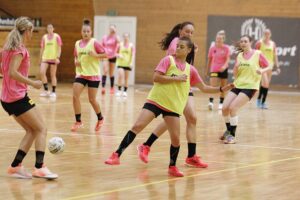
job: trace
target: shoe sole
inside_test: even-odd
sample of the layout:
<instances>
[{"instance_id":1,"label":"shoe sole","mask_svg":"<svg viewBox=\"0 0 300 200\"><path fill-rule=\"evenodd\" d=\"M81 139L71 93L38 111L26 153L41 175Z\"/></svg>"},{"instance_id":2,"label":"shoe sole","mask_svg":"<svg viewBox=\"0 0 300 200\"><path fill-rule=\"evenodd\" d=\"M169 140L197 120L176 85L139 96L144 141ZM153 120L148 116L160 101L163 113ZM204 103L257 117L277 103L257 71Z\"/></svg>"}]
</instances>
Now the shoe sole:
<instances>
[{"instance_id":1,"label":"shoe sole","mask_svg":"<svg viewBox=\"0 0 300 200\"><path fill-rule=\"evenodd\" d=\"M8 174L9 176L9 177L21 179L32 179L32 177L25 176L18 174L14 174L16 173L12 174Z\"/></svg>"},{"instance_id":2,"label":"shoe sole","mask_svg":"<svg viewBox=\"0 0 300 200\"><path fill-rule=\"evenodd\" d=\"M37 176L33 175L34 178L43 178L49 180L53 180L58 178L58 176L42 176L44 177L40 176Z\"/></svg>"},{"instance_id":3,"label":"shoe sole","mask_svg":"<svg viewBox=\"0 0 300 200\"><path fill-rule=\"evenodd\" d=\"M120 165L120 163L109 163L105 161L104 163L107 165Z\"/></svg>"},{"instance_id":4,"label":"shoe sole","mask_svg":"<svg viewBox=\"0 0 300 200\"><path fill-rule=\"evenodd\" d=\"M170 173L168 173L169 176L176 177L184 177L184 175L177 175Z\"/></svg>"},{"instance_id":5,"label":"shoe sole","mask_svg":"<svg viewBox=\"0 0 300 200\"><path fill-rule=\"evenodd\" d=\"M76 129L72 130L74 129L70 129L72 133L73 132L77 132L78 129L83 128L83 125L82 125Z\"/></svg>"},{"instance_id":6,"label":"shoe sole","mask_svg":"<svg viewBox=\"0 0 300 200\"><path fill-rule=\"evenodd\" d=\"M197 166L186 163L185 162L185 166L192 168L206 168L209 166Z\"/></svg>"},{"instance_id":7,"label":"shoe sole","mask_svg":"<svg viewBox=\"0 0 300 200\"><path fill-rule=\"evenodd\" d=\"M235 144L237 142L224 142L224 144Z\"/></svg>"}]
</instances>

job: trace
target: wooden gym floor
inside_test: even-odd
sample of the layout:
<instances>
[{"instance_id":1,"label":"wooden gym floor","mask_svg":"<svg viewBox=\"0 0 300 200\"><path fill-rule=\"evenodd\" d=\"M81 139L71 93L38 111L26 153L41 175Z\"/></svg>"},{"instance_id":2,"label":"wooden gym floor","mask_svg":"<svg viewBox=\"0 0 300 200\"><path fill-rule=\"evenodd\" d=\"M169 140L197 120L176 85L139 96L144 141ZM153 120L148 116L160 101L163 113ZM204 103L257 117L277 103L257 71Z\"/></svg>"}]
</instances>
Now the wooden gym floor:
<instances>
[{"instance_id":1,"label":"wooden gym floor","mask_svg":"<svg viewBox=\"0 0 300 200\"><path fill-rule=\"evenodd\" d=\"M184 167L184 161L187 151L184 116L181 122L181 149L178 160L177 165L186 175L182 178L176 178L168 177L167 172L169 157L169 147L170 143L168 134L163 135L153 146L151 150L148 164L142 163L137 156L136 145L145 141L156 125L161 121L161 117L155 120L142 132L122 155L120 166L113 166L105 165L104 161L117 147L126 132L133 124L144 103L150 87L138 86L129 89L127 99L117 98L109 94L102 96L99 92L98 97L105 119L104 125L98 135L93 130L97 118L88 102L86 89L82 96L82 119L85 125L83 129L75 133L70 132L70 127L74 121L72 105L72 84L60 84L58 88L58 95L57 100L39 97L39 91L32 89L29 93L30 97L35 101L46 122L48 130L48 138L55 136L62 137L66 143L65 152L59 155L53 155L47 152L45 161L48 167L54 172L59 173L59 179L52 181L48 181L40 179L26 180L15 179L7 177L6 170L15 155L19 142L24 133L21 127L0 108L0 193L1 199L39 200L50 199L61 199L65 200L78 199L103 199L107 200L136 199L238 199L254 200L261 199L282 199L291 200L300 198L300 131L300 94L294 93L271 93L268 98L269 110L260 110L255 107L255 98L239 112L239 125L237 131L237 145L224 145L218 140L218 136L224 131L223 119L216 103L213 111L207 111L208 95L195 91L196 110L198 119L197 130L197 152L210 166L206 169L196 169ZM33 148L28 154L23 163L28 169L32 170L35 160Z\"/></svg>"}]
</instances>

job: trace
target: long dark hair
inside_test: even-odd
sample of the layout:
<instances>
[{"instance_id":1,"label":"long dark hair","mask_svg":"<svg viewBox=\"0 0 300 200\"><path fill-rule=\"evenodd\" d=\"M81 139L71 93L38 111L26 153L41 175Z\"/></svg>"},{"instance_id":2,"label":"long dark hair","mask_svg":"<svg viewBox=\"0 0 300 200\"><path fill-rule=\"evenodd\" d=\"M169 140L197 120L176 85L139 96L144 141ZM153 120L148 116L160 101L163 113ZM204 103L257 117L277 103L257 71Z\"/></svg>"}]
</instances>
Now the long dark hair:
<instances>
[{"instance_id":1,"label":"long dark hair","mask_svg":"<svg viewBox=\"0 0 300 200\"><path fill-rule=\"evenodd\" d=\"M181 30L187 25L195 25L191 22L187 21L182 23L181 23L174 26L170 33L165 34L165 36L159 43L161 49L165 51L166 50L168 49L170 44L174 38L179 37L179 30ZM193 44L192 50L188 55L186 61L187 62L190 64L193 64L194 62L195 52L195 48Z\"/></svg>"}]
</instances>

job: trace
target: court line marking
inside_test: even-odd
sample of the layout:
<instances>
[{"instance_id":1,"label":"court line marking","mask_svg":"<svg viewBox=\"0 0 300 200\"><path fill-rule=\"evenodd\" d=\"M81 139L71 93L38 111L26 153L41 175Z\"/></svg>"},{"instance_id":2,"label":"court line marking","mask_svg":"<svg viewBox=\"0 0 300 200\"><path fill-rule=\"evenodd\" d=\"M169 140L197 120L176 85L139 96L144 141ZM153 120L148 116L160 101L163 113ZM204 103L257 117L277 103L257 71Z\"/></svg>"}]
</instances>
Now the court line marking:
<instances>
[{"instance_id":1,"label":"court line marking","mask_svg":"<svg viewBox=\"0 0 300 200\"><path fill-rule=\"evenodd\" d=\"M104 135L100 133L99 134L95 134L93 135L89 134L66 132L62 133L64 132L47 131L47 133L49 133L53 135L57 135L72 136L77 137L75 136L94 137L108 137L121 138L121 139L125 136L108 135ZM253 145L236 143L234 146L238 146L244 147L255 148L274 149L284 150L299 151L300 151L300 148L281 147L266 146L260 145ZM13 132L24 132L24 130L22 129L5 129L1 128L0 131ZM215 142L195 142L198 144L221 144L223 143ZM159 141L164 142L170 142L170 140L166 139L159 139ZM134 140L145 140L148 138L141 137L139 137ZM188 142L185 140L180 140L183 142ZM1 135L2 134L7 134L5 133L0 133L0 137ZM232 146L234 145L226 145L228 146ZM143 134L138 134L141 135Z\"/></svg>"},{"instance_id":2,"label":"court line marking","mask_svg":"<svg viewBox=\"0 0 300 200\"><path fill-rule=\"evenodd\" d=\"M126 191L138 188L145 187L151 185L156 185L158 184L176 180L185 179L202 176L216 174L218 173L231 171L249 168L262 166L264 165L273 164L281 162L295 160L300 159L300 157L291 157L289 158L283 159L253 164L245 165L247 166L242 166L234 168L219 170L198 174L191 175L179 178L166 179L164 180L151 182L149 183L137 185L111 190L101 192L97 192L84 195L79 195L77 196L64 198L63 200L70 200L81 199L91 197L96 197L102 195L108 194L116 192Z\"/></svg>"}]
</instances>

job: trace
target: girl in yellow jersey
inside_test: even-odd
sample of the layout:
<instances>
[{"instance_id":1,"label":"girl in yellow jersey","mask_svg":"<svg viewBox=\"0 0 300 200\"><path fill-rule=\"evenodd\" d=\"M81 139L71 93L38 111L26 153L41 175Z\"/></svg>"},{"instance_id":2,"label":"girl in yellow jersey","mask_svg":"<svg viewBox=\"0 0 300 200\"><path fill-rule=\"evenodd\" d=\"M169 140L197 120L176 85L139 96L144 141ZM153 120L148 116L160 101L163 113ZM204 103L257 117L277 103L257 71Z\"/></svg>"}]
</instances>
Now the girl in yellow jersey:
<instances>
[{"instance_id":1,"label":"girl in yellow jersey","mask_svg":"<svg viewBox=\"0 0 300 200\"><path fill-rule=\"evenodd\" d=\"M134 54L134 48L132 43L130 43L129 39L129 35L128 33L124 33L123 35L124 41L120 43L120 46L118 47L118 51L116 64L118 69L118 91L116 94L116 96L121 96L127 97L128 80L129 76L129 72L131 71L133 58ZM124 89L123 94L121 90L122 86L122 83L123 79L124 81L123 87Z\"/></svg>"},{"instance_id":2,"label":"girl in yellow jersey","mask_svg":"<svg viewBox=\"0 0 300 200\"><path fill-rule=\"evenodd\" d=\"M56 76L57 66L60 62L61 51L62 41L60 36L56 33L54 33L54 29L52 24L48 24L47 27L47 31L48 33L43 36L41 43L41 48L40 55L41 65L40 74L42 82L43 82L44 90L40 95L41 96L45 96L56 97L56 93L55 92L57 84L57 80ZM49 66L50 68L50 73L52 85L52 93L48 92L48 83L46 73Z\"/></svg>"},{"instance_id":3,"label":"girl in yellow jersey","mask_svg":"<svg viewBox=\"0 0 300 200\"><path fill-rule=\"evenodd\" d=\"M97 115L98 119L95 129L96 132L99 131L103 123L103 116L102 116L99 104L96 99L96 97L101 77L100 71L99 64L101 58L106 58L105 50L95 39L91 37L92 32L89 20L84 20L81 32L82 36L82 39L77 41L75 45L74 56L75 56L76 76L73 86L73 105L75 116L76 121L72 127L70 131L77 131L83 124L81 120L81 111L80 96L83 90L86 85L88 86L88 91L89 101Z\"/></svg>"},{"instance_id":4,"label":"girl in yellow jersey","mask_svg":"<svg viewBox=\"0 0 300 200\"><path fill-rule=\"evenodd\" d=\"M267 109L267 107L265 103L267 96L272 76L272 70L274 66L276 66L278 73L280 73L280 71L277 54L276 51L276 46L275 42L271 40L271 32L269 28L264 31L264 35L263 39L259 40L256 44L255 48L261 51L264 56L265 56L269 63L269 67L271 70L270 70L262 76L261 84L257 101L257 107L263 109Z\"/></svg>"},{"instance_id":5,"label":"girl in yellow jersey","mask_svg":"<svg viewBox=\"0 0 300 200\"><path fill-rule=\"evenodd\" d=\"M197 117L196 113L194 95L192 90L190 90L188 99L183 114L186 120L186 135L188 151L187 156L185 160L185 165L187 166L199 168L205 168L208 166L207 163L203 162L199 155L196 153L197 145L197 132L196 134ZM161 49L167 51L167 55L175 55L178 41L180 37L185 37L192 38L194 31L194 23L187 21L175 25L171 31L167 33L160 43ZM143 162L148 163L148 156L151 148L155 141L163 134L168 130L166 125L163 120L153 131L146 141L142 144L139 144L137 148L138 150L139 157ZM197 47L194 43L194 47L192 50L187 56L186 63L193 64L196 51L197 51Z\"/></svg>"},{"instance_id":6,"label":"girl in yellow jersey","mask_svg":"<svg viewBox=\"0 0 300 200\"><path fill-rule=\"evenodd\" d=\"M176 166L176 162L180 147L180 123L179 116L182 115L188 99L188 95L190 88L190 84L194 85L202 90L209 92L219 92L221 89L226 90L230 89L230 85L223 88L206 86L202 81L195 68L186 62L186 58L193 47L193 43L187 36L179 39L177 46L175 56L167 56L163 58L157 67L153 77L154 85L149 94L142 110L137 120L131 129L127 133L116 151L112 153L111 157L106 160L105 163L111 165L119 165L120 161L119 159L124 150L130 145L136 136L138 134L155 118L161 114L168 128L171 138L170 157L170 161L168 173L172 176L183 176L183 173L179 171Z\"/></svg>"},{"instance_id":7,"label":"girl in yellow jersey","mask_svg":"<svg viewBox=\"0 0 300 200\"><path fill-rule=\"evenodd\" d=\"M253 50L251 47L252 38L246 35L241 37L238 49L240 52L237 57L235 65L233 70L233 74L235 78L234 83L235 88L234 88L229 92L224 101L222 112L226 125L227 129L223 135L219 138L226 144L235 144L235 132L237 127L238 121L237 111L248 102L249 102L255 93L259 88L261 78L261 74L265 73L269 70L268 66L268 62L261 52L257 50Z\"/></svg>"}]
</instances>

